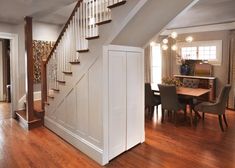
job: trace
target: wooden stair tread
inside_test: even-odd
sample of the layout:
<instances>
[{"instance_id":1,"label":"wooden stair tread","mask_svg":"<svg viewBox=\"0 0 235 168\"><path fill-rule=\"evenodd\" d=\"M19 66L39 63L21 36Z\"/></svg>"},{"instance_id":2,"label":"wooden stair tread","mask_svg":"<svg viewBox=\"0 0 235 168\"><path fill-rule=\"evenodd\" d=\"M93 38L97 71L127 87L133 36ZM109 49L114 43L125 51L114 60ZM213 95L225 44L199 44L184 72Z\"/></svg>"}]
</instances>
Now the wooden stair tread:
<instances>
[{"instance_id":1,"label":"wooden stair tread","mask_svg":"<svg viewBox=\"0 0 235 168\"><path fill-rule=\"evenodd\" d=\"M108 8L111 9L125 4L126 2L126 0L123 1L119 2L118 2L112 5L109 5Z\"/></svg>"},{"instance_id":2,"label":"wooden stair tread","mask_svg":"<svg viewBox=\"0 0 235 168\"><path fill-rule=\"evenodd\" d=\"M75 65L76 64L80 64L80 61L71 61L70 64Z\"/></svg>"},{"instance_id":3,"label":"wooden stair tread","mask_svg":"<svg viewBox=\"0 0 235 168\"><path fill-rule=\"evenodd\" d=\"M109 23L113 20L110 19L109 20L101 21L102 22L97 22L96 25L101 25Z\"/></svg>"},{"instance_id":4,"label":"wooden stair tread","mask_svg":"<svg viewBox=\"0 0 235 168\"><path fill-rule=\"evenodd\" d=\"M99 35L97 36L86 37L87 41L88 40L98 39L99 37Z\"/></svg>"},{"instance_id":5,"label":"wooden stair tread","mask_svg":"<svg viewBox=\"0 0 235 168\"><path fill-rule=\"evenodd\" d=\"M34 116L33 120L31 121L27 121L26 112L26 110L18 110L17 112L16 110L16 115L22 119L26 121L25 122L31 123L36 121L40 121L41 119Z\"/></svg>"},{"instance_id":6,"label":"wooden stair tread","mask_svg":"<svg viewBox=\"0 0 235 168\"><path fill-rule=\"evenodd\" d=\"M71 75L73 73L70 71L63 71L64 74Z\"/></svg>"},{"instance_id":7,"label":"wooden stair tread","mask_svg":"<svg viewBox=\"0 0 235 168\"><path fill-rule=\"evenodd\" d=\"M52 89L53 91L57 92L61 91L59 89L53 88Z\"/></svg>"},{"instance_id":8,"label":"wooden stair tread","mask_svg":"<svg viewBox=\"0 0 235 168\"><path fill-rule=\"evenodd\" d=\"M52 95L48 95L47 97L52 99L56 98Z\"/></svg>"},{"instance_id":9,"label":"wooden stair tread","mask_svg":"<svg viewBox=\"0 0 235 168\"><path fill-rule=\"evenodd\" d=\"M26 112L26 110L19 110L17 111L16 112L16 118L21 126L26 129L29 130L42 126L44 123L43 117L37 117L37 115L34 115L32 120L31 121L27 121Z\"/></svg>"},{"instance_id":10,"label":"wooden stair tread","mask_svg":"<svg viewBox=\"0 0 235 168\"><path fill-rule=\"evenodd\" d=\"M44 104L49 106L51 104L48 102L44 102Z\"/></svg>"},{"instance_id":11,"label":"wooden stair tread","mask_svg":"<svg viewBox=\"0 0 235 168\"><path fill-rule=\"evenodd\" d=\"M89 52L89 49L80 49L82 50L77 50L77 52L82 53Z\"/></svg>"},{"instance_id":12,"label":"wooden stair tread","mask_svg":"<svg viewBox=\"0 0 235 168\"><path fill-rule=\"evenodd\" d=\"M61 83L65 84L66 82L67 81L57 80L58 83Z\"/></svg>"}]
</instances>

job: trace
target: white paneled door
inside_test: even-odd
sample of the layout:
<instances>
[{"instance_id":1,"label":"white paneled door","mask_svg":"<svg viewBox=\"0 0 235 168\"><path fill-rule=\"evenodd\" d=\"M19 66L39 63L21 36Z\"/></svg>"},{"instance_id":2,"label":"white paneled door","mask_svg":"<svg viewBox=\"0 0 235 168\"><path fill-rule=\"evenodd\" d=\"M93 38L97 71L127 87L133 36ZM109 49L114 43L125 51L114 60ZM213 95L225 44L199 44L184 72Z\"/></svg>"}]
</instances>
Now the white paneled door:
<instances>
[{"instance_id":1,"label":"white paneled door","mask_svg":"<svg viewBox=\"0 0 235 168\"><path fill-rule=\"evenodd\" d=\"M144 121L143 94L144 90L143 63L143 53L140 49L136 51L136 48L132 48L124 47L125 48L119 47L112 49L108 51L108 105L108 128L109 132L108 139L108 150L109 160L117 156L127 150L142 142L143 142L144 132Z\"/></svg>"},{"instance_id":2,"label":"white paneled door","mask_svg":"<svg viewBox=\"0 0 235 168\"><path fill-rule=\"evenodd\" d=\"M0 40L0 101L4 101L3 90L4 86L3 85L3 54L2 43Z\"/></svg>"},{"instance_id":3,"label":"white paneled door","mask_svg":"<svg viewBox=\"0 0 235 168\"><path fill-rule=\"evenodd\" d=\"M111 159L125 151L126 145L126 52L118 51L111 51L110 50L108 60L109 58L109 114L109 159Z\"/></svg>"},{"instance_id":4,"label":"white paneled door","mask_svg":"<svg viewBox=\"0 0 235 168\"><path fill-rule=\"evenodd\" d=\"M126 61L127 59L127 68L126 72L127 76L127 80L126 84L127 92L126 96L127 98L127 114L126 112L127 118L127 129L126 146L127 150L131 148L137 144L141 142L141 136L140 132L141 128L141 122L142 110L143 112L141 105L141 88L142 85L141 80L142 79L141 72L141 53L133 52L127 52Z\"/></svg>"}]
</instances>

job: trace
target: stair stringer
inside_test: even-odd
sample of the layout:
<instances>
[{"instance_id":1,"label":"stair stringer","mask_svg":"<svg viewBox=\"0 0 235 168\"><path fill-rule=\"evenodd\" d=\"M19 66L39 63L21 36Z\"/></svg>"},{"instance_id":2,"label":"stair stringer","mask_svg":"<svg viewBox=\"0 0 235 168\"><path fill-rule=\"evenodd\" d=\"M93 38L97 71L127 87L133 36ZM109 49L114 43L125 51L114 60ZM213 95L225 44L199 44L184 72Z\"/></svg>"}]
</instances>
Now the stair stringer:
<instances>
[{"instance_id":1,"label":"stair stringer","mask_svg":"<svg viewBox=\"0 0 235 168\"><path fill-rule=\"evenodd\" d=\"M60 92L55 94L55 98L48 100L50 105L45 107L45 126L53 131L73 145L96 161L101 164L105 164L103 157L104 153L103 134L103 125L102 118L103 120L102 103L102 73L102 64L103 46L109 37L113 34L112 30L118 26L122 20L124 20L133 7L140 2L137 0L133 0L131 1L127 1L127 4L112 10L112 21L111 23L99 26L99 38L94 40L89 40L89 52L85 53L80 53L80 65L72 65L71 70L73 74L71 75L65 75L66 84L59 84L59 88ZM88 128L85 133L77 130L76 120L70 116L74 115L76 117L81 114L77 111L77 103L73 102L71 104L69 100L74 101L73 98L77 100L77 99L81 98L76 93L77 89L82 82L84 82L84 78L88 80L87 87L83 88L88 91L88 99L86 103L88 107L88 113L83 126Z\"/></svg>"}]
</instances>

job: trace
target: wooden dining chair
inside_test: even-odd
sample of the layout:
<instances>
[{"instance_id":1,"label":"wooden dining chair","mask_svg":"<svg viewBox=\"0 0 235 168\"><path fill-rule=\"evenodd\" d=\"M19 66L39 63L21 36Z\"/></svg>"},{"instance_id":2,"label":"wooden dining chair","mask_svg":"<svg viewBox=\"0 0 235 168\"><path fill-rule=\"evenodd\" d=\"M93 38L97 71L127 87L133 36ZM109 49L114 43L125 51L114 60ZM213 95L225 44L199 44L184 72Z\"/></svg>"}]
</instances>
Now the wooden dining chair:
<instances>
[{"instance_id":1,"label":"wooden dining chair","mask_svg":"<svg viewBox=\"0 0 235 168\"><path fill-rule=\"evenodd\" d=\"M150 118L152 118L154 110L155 105L158 113L158 107L161 103L161 99L159 95L155 95L154 92L151 88L151 84L149 83L145 83L145 109L148 109L149 114Z\"/></svg>"},{"instance_id":2,"label":"wooden dining chair","mask_svg":"<svg viewBox=\"0 0 235 168\"><path fill-rule=\"evenodd\" d=\"M196 110L203 113L203 120L204 118L204 114L207 113L218 115L219 123L221 130L224 131L222 119L222 116L226 126L228 127L228 126L225 114L226 110L226 106L229 95L229 93L231 89L231 85L227 85L225 86L224 86L218 98L215 103L207 102L203 102L195 106L195 111Z\"/></svg>"},{"instance_id":3,"label":"wooden dining chair","mask_svg":"<svg viewBox=\"0 0 235 168\"><path fill-rule=\"evenodd\" d=\"M161 98L162 112L162 122L164 122L164 116L165 111L172 112L173 112L174 116L174 121L176 125L177 115L176 113L181 110L184 110L182 111L186 112L186 105L182 104L178 101L178 96L176 90L176 86L172 85L164 85L160 84L158 85L159 89Z\"/></svg>"}]
</instances>

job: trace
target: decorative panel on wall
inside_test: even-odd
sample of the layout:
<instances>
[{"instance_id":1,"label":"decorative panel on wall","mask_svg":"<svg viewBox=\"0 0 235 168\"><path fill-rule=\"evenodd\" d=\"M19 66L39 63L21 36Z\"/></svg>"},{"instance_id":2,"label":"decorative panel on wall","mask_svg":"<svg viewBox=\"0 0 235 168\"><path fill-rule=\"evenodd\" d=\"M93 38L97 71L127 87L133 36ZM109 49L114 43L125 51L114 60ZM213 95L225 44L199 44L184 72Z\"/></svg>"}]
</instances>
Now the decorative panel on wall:
<instances>
[{"instance_id":1,"label":"decorative panel on wall","mask_svg":"<svg viewBox=\"0 0 235 168\"><path fill-rule=\"evenodd\" d=\"M41 81L41 61L46 59L49 55L51 50L53 47L55 43L56 42L46 41L33 40L33 49L34 65L34 83L40 83Z\"/></svg>"}]
</instances>

